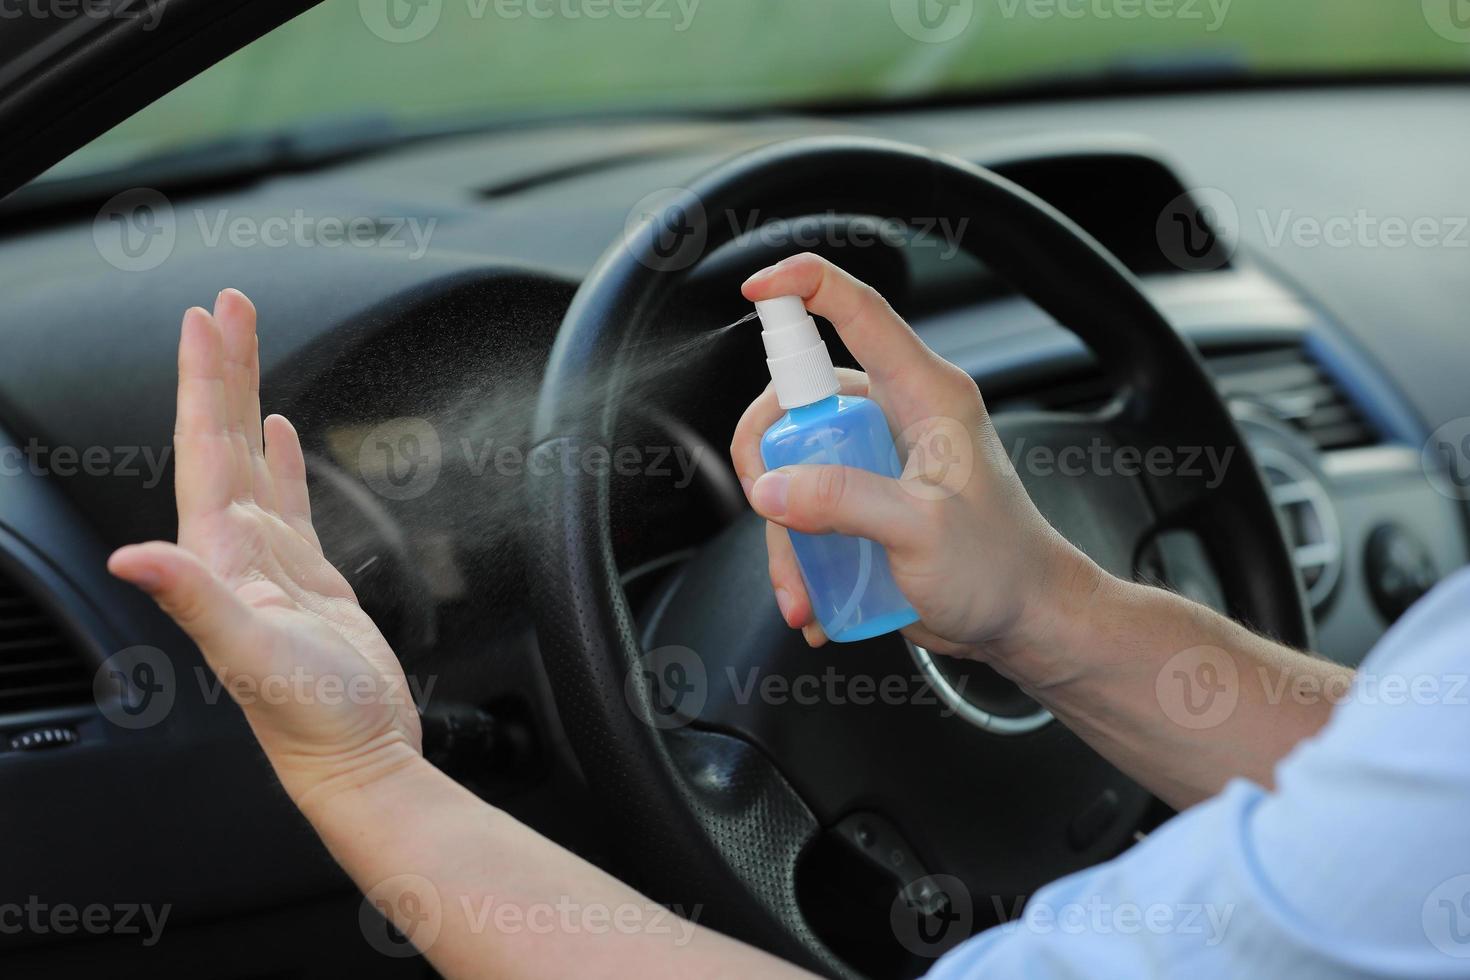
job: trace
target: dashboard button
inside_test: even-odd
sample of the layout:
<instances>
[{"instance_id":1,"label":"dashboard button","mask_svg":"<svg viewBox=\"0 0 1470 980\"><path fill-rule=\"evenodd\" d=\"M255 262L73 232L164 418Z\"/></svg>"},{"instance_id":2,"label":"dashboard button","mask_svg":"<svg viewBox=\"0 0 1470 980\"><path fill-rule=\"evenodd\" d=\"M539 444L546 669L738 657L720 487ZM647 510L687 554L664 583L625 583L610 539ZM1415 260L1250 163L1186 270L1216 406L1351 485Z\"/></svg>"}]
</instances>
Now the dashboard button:
<instances>
[{"instance_id":1,"label":"dashboard button","mask_svg":"<svg viewBox=\"0 0 1470 980\"><path fill-rule=\"evenodd\" d=\"M1401 525L1389 523L1380 525L1370 534L1365 552L1365 572L1369 590L1379 611L1389 623L1395 622L1416 602L1431 590L1439 580L1439 572L1428 548L1423 541Z\"/></svg>"}]
</instances>

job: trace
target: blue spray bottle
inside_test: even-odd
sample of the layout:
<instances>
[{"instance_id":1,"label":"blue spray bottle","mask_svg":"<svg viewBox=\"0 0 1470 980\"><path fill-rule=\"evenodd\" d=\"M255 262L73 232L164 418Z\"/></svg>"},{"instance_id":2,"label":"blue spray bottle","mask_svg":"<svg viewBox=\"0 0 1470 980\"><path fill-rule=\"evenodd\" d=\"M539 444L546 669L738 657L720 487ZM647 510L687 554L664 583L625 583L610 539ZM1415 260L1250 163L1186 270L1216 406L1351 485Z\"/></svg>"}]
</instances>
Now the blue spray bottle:
<instances>
[{"instance_id":1,"label":"blue spray bottle","mask_svg":"<svg viewBox=\"0 0 1470 980\"><path fill-rule=\"evenodd\" d=\"M766 432L761 443L762 458L768 469L801 464L834 464L863 469L897 479L902 470L885 415L877 404L863 397L839 395L840 385L828 351L800 297L790 296L755 303L762 325L768 365L780 406L788 412ZM873 541L839 535L809 535L791 531L790 535L815 615L829 638L838 642L855 642L898 630L917 621L919 617L895 583L885 550Z\"/></svg>"}]
</instances>

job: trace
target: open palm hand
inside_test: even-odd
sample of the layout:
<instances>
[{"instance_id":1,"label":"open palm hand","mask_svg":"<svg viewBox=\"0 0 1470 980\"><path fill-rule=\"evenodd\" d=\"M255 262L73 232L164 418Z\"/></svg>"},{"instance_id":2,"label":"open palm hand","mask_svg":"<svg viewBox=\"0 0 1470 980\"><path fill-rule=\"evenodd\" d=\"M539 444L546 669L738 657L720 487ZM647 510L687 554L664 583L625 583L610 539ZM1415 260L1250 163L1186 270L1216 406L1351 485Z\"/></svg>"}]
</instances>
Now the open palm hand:
<instances>
[{"instance_id":1,"label":"open palm hand","mask_svg":"<svg viewBox=\"0 0 1470 980\"><path fill-rule=\"evenodd\" d=\"M346 781L420 752L420 723L401 668L387 641L358 603L350 585L326 559L312 524L302 448L293 426L279 415L261 421L256 311L244 294L228 289L218 296L213 314L197 307L186 312L181 335L175 448L179 541L126 546L113 555L108 566L114 574L144 589L193 638L227 690L237 700L289 793L299 802L316 788Z\"/></svg>"}]
</instances>

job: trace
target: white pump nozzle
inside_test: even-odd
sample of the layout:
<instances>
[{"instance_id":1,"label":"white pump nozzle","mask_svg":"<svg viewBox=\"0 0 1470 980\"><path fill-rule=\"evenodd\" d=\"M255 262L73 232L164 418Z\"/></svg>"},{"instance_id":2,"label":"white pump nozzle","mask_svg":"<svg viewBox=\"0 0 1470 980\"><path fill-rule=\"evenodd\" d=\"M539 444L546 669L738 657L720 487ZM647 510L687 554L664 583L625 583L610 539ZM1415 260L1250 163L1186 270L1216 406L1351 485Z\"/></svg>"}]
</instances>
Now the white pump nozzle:
<instances>
[{"instance_id":1,"label":"white pump nozzle","mask_svg":"<svg viewBox=\"0 0 1470 980\"><path fill-rule=\"evenodd\" d=\"M840 385L828 351L802 299L797 296L785 296L755 303L763 328L762 337L767 355L767 363L780 406L787 409L813 404L839 392Z\"/></svg>"}]
</instances>

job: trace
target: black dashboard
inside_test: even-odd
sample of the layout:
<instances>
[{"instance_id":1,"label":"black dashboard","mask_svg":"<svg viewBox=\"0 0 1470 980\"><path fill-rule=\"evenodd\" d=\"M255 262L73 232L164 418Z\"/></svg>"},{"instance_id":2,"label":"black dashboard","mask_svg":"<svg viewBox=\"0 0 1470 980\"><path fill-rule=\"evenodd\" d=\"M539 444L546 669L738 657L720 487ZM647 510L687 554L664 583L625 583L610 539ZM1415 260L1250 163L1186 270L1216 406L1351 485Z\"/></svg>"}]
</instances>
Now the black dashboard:
<instances>
[{"instance_id":1,"label":"black dashboard","mask_svg":"<svg viewBox=\"0 0 1470 980\"><path fill-rule=\"evenodd\" d=\"M812 132L862 132L923 143L993 167L1057 206L1118 254L1177 328L1195 343L1236 412L1273 491L1316 615L1320 651L1356 665L1415 594L1470 559L1464 500L1438 477L1430 433L1470 413L1462 350L1470 290L1470 243L1398 248L1359 239L1341 247L1274 235L1279 224L1356 214L1443 221L1470 211L1462 179L1470 90L1439 86L1218 93L805 118L585 123L455 137L318 170L167 194L175 234L167 261L151 272L120 269L96 241L95 210L15 215L0 236L0 445L9 450L0 485L0 643L46 643L47 659L0 675L0 796L0 831L31 846L0 880L4 894L171 901L181 925L249 913L265 931L284 927L278 909L303 909L295 924L339 921L318 899L348 887L277 789L235 711L192 680L201 663L182 637L102 567L109 548L174 532L168 468L178 315L232 285L255 297L261 316L264 409L289 414L304 434L323 542L395 642L410 675L432 685L433 751L462 780L546 833L596 857L603 844L580 815L585 793L537 662L518 533L525 444L542 364L578 282L643 201L747 147ZM1111 395L1084 348L978 266L911 239L836 255L887 293L932 347L976 377L993 411L1096 406ZM615 499L616 546L631 594L681 551L718 530L742 504L723 452L735 420L726 408L678 387L630 421L629 445L668 446L658 479ZM99 664L140 645L165 650L179 675L178 700L164 724L130 732L98 712L92 686ZM277 248L209 234L222 221L290 215L302 208L317 218L372 218L372 233L356 247L311 240ZM1162 245L1157 223L1180 198L1211 202L1229 253L1185 269ZM711 329L742 315L734 267L717 256L691 280L673 315ZM758 391L762 367L754 331L697 353L734 390ZM428 468L406 484L386 480L372 453L397 446L421 454ZM740 268L795 251L796 231L743 247ZM45 751L15 740L49 731L63 741ZM422 249L402 233L407 220L432 231ZM496 744L487 756L461 750L476 737ZM1208 601L1208 583L1168 583ZM199 828L229 825L229 849Z\"/></svg>"}]
</instances>

